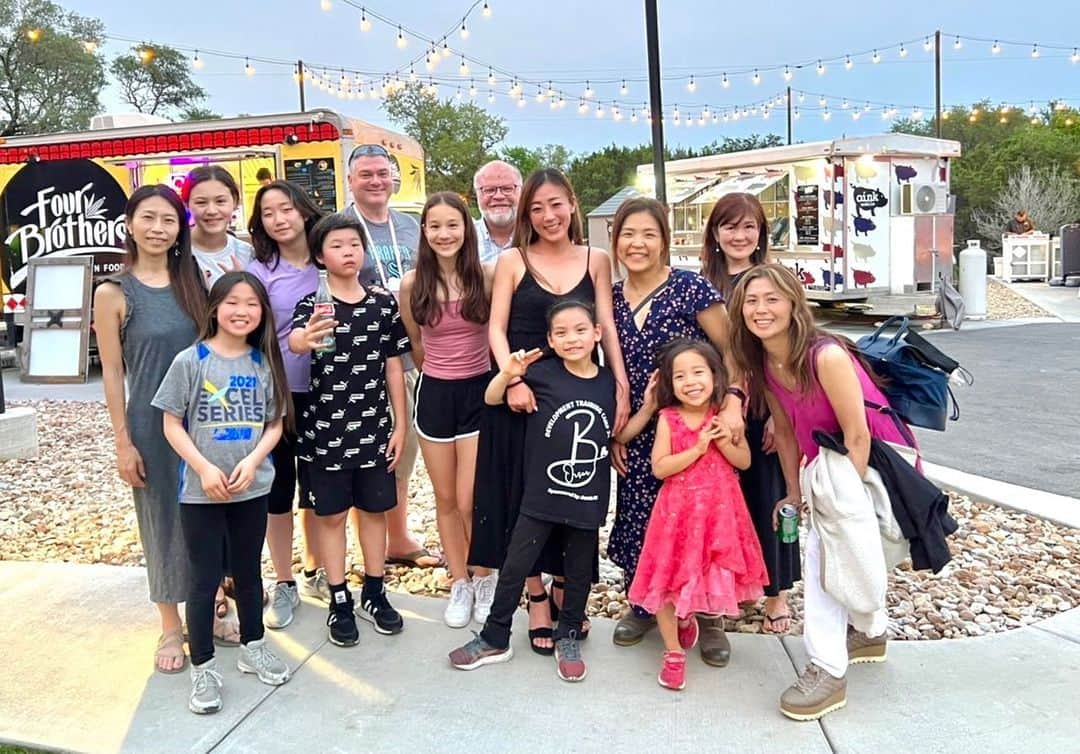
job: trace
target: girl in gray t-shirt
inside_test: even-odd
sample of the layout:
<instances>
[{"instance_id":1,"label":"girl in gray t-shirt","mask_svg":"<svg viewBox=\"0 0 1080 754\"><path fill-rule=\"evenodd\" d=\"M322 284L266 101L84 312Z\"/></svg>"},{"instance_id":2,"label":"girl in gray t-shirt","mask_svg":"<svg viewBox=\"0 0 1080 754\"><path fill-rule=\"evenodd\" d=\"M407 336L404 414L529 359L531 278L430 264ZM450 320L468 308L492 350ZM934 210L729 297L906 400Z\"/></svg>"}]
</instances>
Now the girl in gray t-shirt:
<instances>
[{"instance_id":1,"label":"girl in gray t-shirt","mask_svg":"<svg viewBox=\"0 0 1080 754\"><path fill-rule=\"evenodd\" d=\"M289 397L267 293L257 278L245 271L226 272L210 290L208 317L197 342L176 356L151 403L164 412L164 436L182 460L178 479L181 523L191 572L191 582L186 605L193 683L188 707L199 715L221 709L221 677L216 664L212 631L215 593L223 575L222 555L226 542L234 581L242 644L237 667L243 672L256 673L262 682L277 686L288 680L291 670L263 644L261 554L267 519L267 497L275 474L269 455L282 434Z\"/></svg>"}]
</instances>

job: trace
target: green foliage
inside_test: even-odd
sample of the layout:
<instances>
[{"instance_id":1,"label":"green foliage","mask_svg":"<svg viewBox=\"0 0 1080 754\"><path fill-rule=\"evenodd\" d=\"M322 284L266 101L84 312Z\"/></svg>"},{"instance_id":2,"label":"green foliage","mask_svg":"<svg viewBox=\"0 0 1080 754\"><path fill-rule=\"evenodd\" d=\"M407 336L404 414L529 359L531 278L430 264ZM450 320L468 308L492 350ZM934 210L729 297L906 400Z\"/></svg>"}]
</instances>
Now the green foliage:
<instances>
[{"instance_id":1,"label":"green foliage","mask_svg":"<svg viewBox=\"0 0 1080 754\"><path fill-rule=\"evenodd\" d=\"M386 97L382 106L389 118L420 143L424 150L427 186L428 193L451 190L467 197L472 191L472 180L476 169L485 162L497 158L493 148L506 136L508 129L503 120L470 103L456 103L452 100L442 100L424 93L422 85L412 83Z\"/></svg>"},{"instance_id":2,"label":"green foliage","mask_svg":"<svg viewBox=\"0 0 1080 754\"><path fill-rule=\"evenodd\" d=\"M190 107L180 114L179 120L184 121L192 121L213 120L222 119L221 115L208 108L196 106Z\"/></svg>"},{"instance_id":3,"label":"green foliage","mask_svg":"<svg viewBox=\"0 0 1080 754\"><path fill-rule=\"evenodd\" d=\"M84 46L89 42L94 50L101 42L105 29L100 21L69 12L50 0L0 0L0 137L53 131L84 129L100 108L99 95L105 83L104 63L101 57ZM36 41L30 41L31 32L38 36Z\"/></svg>"},{"instance_id":4,"label":"green foliage","mask_svg":"<svg viewBox=\"0 0 1080 754\"><path fill-rule=\"evenodd\" d=\"M961 142L962 156L951 163L951 190L957 197L956 224L954 234L955 243L961 246L966 239L979 237L974 217L975 212L989 212L1008 184L1010 177L1025 166L1038 170L1056 167L1080 177L1080 113L1073 109L1039 111L1033 115L1015 110L1003 113L987 100L965 107L953 107L942 122L942 137ZM925 136L934 136L933 121L900 120L893 125L892 131ZM999 245L1000 237L984 239L993 246Z\"/></svg>"},{"instance_id":5,"label":"green foliage","mask_svg":"<svg viewBox=\"0 0 1080 754\"><path fill-rule=\"evenodd\" d=\"M139 112L168 117L195 107L207 97L205 91L195 83L191 76L189 63L185 55L172 47L147 42L132 47L132 53L115 57L110 69L120 88L122 98ZM151 56L149 60L143 57L148 51Z\"/></svg>"},{"instance_id":6,"label":"green foliage","mask_svg":"<svg viewBox=\"0 0 1080 754\"><path fill-rule=\"evenodd\" d=\"M532 149L520 146L512 146L503 148L501 155L502 159L518 168L524 177L540 168L547 167L554 167L564 172L568 171L573 156L571 152L561 145L549 144L544 146Z\"/></svg>"}]
</instances>

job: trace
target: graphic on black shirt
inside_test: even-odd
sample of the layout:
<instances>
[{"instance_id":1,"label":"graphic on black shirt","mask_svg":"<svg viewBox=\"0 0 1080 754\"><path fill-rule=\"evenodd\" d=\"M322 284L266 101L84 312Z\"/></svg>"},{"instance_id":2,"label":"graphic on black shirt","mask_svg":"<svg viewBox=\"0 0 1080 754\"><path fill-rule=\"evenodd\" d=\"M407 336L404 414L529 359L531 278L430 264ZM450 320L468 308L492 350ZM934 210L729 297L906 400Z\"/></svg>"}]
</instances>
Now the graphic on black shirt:
<instances>
[{"instance_id":1,"label":"graphic on black shirt","mask_svg":"<svg viewBox=\"0 0 1080 754\"><path fill-rule=\"evenodd\" d=\"M372 286L360 302L348 303L335 299L335 352L313 353L308 405L298 407L299 418L297 456L328 471L373 467L386 463L385 454L392 426L385 372L386 359L409 352L409 342L396 302L389 292ZM315 297L311 293L297 304L293 319L293 328L304 327L312 315Z\"/></svg>"},{"instance_id":2,"label":"graphic on black shirt","mask_svg":"<svg viewBox=\"0 0 1080 754\"><path fill-rule=\"evenodd\" d=\"M571 374L560 359L548 359L532 365L525 377L536 398L537 411L527 416L525 487L521 509L534 517L582 528L598 528L605 521L610 495L611 468L608 450L615 407L615 388L613 376L608 369L601 367L595 377L587 379Z\"/></svg>"}]
</instances>

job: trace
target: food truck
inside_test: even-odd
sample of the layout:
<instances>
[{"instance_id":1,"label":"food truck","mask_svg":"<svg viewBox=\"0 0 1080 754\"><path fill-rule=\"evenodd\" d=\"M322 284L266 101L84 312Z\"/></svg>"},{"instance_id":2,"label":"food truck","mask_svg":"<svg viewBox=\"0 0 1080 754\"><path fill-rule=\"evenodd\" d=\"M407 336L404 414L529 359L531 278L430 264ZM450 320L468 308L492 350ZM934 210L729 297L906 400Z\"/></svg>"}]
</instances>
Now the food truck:
<instances>
[{"instance_id":1,"label":"food truck","mask_svg":"<svg viewBox=\"0 0 1080 754\"><path fill-rule=\"evenodd\" d=\"M42 256L93 256L95 279L122 270L124 229L123 213L128 195L140 185L163 183L180 190L186 173L198 165L217 164L229 171L241 189L241 200L232 224L237 235L245 236L254 196L260 186L257 175L263 167L274 177L299 183L326 212L340 210L351 202L347 181L347 157L355 145L369 143L384 145L390 154L395 186L390 206L403 211L419 213L425 201L424 154L420 144L409 137L323 108L306 112L177 123L115 124L130 116L98 116L94 126L111 126L75 132L0 138L0 277L6 312L20 312L25 285L27 259Z\"/></svg>"},{"instance_id":2,"label":"food truck","mask_svg":"<svg viewBox=\"0 0 1080 754\"><path fill-rule=\"evenodd\" d=\"M717 199L731 192L749 192L760 199L770 226L770 257L794 270L811 298L822 302L864 300L873 294L909 294L932 290L938 269L952 270L954 205L949 193L950 161L961 156L960 142L892 133L800 144L673 161L665 164L667 194L673 229L672 263L698 270L702 230ZM637 167L638 188L648 193L654 190L653 165Z\"/></svg>"}]
</instances>

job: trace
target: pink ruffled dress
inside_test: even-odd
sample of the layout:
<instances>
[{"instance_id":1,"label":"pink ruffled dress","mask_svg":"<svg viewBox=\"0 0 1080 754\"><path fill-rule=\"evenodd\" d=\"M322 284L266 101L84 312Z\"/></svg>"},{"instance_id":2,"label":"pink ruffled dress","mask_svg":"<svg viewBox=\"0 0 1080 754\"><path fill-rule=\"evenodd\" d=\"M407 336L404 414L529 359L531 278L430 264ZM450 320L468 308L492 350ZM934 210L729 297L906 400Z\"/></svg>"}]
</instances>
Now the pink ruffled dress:
<instances>
[{"instance_id":1,"label":"pink ruffled dress","mask_svg":"<svg viewBox=\"0 0 1080 754\"><path fill-rule=\"evenodd\" d=\"M686 469L665 479L649 521L637 570L628 595L630 602L652 613L671 603L680 619L695 613L739 615L739 603L759 599L769 581L759 542L743 496L736 471L713 443L706 453ZM700 427L689 428L675 407L660 410L671 431L671 452L677 453L695 445ZM715 412L711 410L704 421L710 421Z\"/></svg>"}]
</instances>

